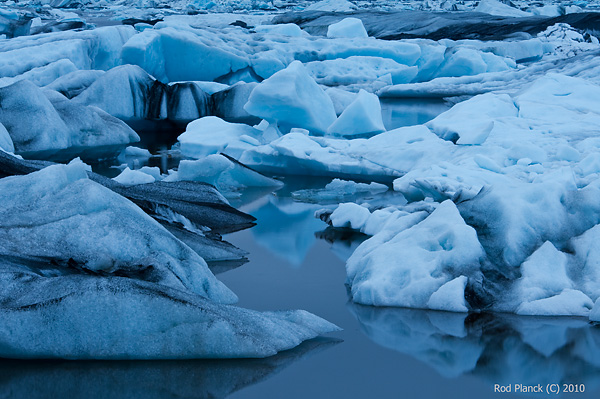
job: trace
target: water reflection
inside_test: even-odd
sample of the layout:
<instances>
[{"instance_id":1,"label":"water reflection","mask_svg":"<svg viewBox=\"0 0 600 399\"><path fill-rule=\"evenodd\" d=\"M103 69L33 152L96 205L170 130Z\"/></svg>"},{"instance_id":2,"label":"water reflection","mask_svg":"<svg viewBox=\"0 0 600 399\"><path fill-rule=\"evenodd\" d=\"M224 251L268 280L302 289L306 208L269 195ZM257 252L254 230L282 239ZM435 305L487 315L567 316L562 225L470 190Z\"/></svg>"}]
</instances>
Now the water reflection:
<instances>
[{"instance_id":1,"label":"water reflection","mask_svg":"<svg viewBox=\"0 0 600 399\"><path fill-rule=\"evenodd\" d=\"M32 399L45 398L94 399L98 398L117 399L136 398L225 398L234 392L267 379L300 359L337 344L339 340L320 338L305 342L296 348L265 359L176 361L29 361L0 359L0 395L3 399L24 398Z\"/></svg>"},{"instance_id":2,"label":"water reflection","mask_svg":"<svg viewBox=\"0 0 600 399\"><path fill-rule=\"evenodd\" d=\"M600 327L592 325L583 319L569 318L526 317L503 314L459 314L411 309L366 307L350 303L348 307L358 320L364 333L374 342L382 346L411 356L431 366L439 373L447 377L457 377L463 375L474 375L493 384L539 384L558 383L585 384L589 391L598 384L597 376L600 372Z\"/></svg>"},{"instance_id":3,"label":"water reflection","mask_svg":"<svg viewBox=\"0 0 600 399\"><path fill-rule=\"evenodd\" d=\"M285 260L294 267L299 267L303 262L307 254L316 241L314 233L326 226L324 222L314 217L314 212L324 207L319 205L295 202L290 198L284 198L272 196L268 196L260 203L255 203L256 209L249 212L257 219L257 225L250 229L257 243L266 248L273 254ZM248 212L245 207L243 211Z\"/></svg>"}]
</instances>

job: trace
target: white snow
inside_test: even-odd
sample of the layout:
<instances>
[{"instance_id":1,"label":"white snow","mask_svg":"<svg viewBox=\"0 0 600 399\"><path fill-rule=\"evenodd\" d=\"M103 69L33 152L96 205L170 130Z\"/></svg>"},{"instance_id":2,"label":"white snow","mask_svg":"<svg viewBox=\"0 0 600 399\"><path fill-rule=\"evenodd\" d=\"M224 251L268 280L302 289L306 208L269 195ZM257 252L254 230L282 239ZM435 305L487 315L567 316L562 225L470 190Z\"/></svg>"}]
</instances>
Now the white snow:
<instances>
[{"instance_id":1,"label":"white snow","mask_svg":"<svg viewBox=\"0 0 600 399\"><path fill-rule=\"evenodd\" d=\"M266 25L260 25L255 27L255 31L261 33L266 33L286 36L293 37L299 37L307 34L303 32L299 26L295 24L289 23L288 24Z\"/></svg>"},{"instance_id":2,"label":"white snow","mask_svg":"<svg viewBox=\"0 0 600 399\"><path fill-rule=\"evenodd\" d=\"M330 216L332 227L343 228L345 227L360 230L366 223L370 216L368 208L352 203L341 203Z\"/></svg>"}]
</instances>

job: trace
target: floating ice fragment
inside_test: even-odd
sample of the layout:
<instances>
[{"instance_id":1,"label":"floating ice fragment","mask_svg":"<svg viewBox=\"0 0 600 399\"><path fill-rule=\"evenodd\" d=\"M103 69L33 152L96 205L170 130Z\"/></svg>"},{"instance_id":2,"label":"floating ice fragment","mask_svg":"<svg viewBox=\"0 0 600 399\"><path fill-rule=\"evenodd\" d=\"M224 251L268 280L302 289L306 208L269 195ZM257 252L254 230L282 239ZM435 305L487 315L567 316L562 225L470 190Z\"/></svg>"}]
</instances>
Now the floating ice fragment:
<instances>
[{"instance_id":1,"label":"floating ice fragment","mask_svg":"<svg viewBox=\"0 0 600 399\"><path fill-rule=\"evenodd\" d=\"M365 38L369 36L361 20L357 18L349 17L339 22L333 24L328 27L327 33L327 37L334 38Z\"/></svg>"}]
</instances>

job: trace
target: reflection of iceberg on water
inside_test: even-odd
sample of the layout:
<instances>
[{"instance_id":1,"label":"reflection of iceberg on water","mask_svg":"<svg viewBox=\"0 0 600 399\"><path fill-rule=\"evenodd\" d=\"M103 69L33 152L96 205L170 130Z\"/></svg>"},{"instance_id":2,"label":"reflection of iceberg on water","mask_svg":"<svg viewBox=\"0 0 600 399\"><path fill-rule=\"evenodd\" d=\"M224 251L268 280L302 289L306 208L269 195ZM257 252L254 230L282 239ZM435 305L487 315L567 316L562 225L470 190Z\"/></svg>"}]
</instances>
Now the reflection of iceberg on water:
<instances>
[{"instance_id":1,"label":"reflection of iceberg on water","mask_svg":"<svg viewBox=\"0 0 600 399\"><path fill-rule=\"evenodd\" d=\"M445 377L454 378L463 375L473 375L495 384L519 383L524 384L572 383L585 384L588 391L597 385L597 376L600 371L600 328L589 324L586 320L573 318L526 317L504 314L463 314L399 308L378 308L350 304L350 310L357 318L365 334L374 342L382 346L411 356L429 365Z\"/></svg>"},{"instance_id":2,"label":"reflection of iceberg on water","mask_svg":"<svg viewBox=\"0 0 600 399\"><path fill-rule=\"evenodd\" d=\"M36 362L16 360L0 360L0 392L6 393L2 398L70 398L74 399L103 398L119 399L134 398L224 398L237 391L251 385L264 381L295 362L338 343L336 339L318 338L306 342L295 348L264 359L222 360L154 361L87 361L83 362L63 361L42 361Z\"/></svg>"},{"instance_id":3,"label":"reflection of iceberg on water","mask_svg":"<svg viewBox=\"0 0 600 399\"><path fill-rule=\"evenodd\" d=\"M257 210L248 210L259 222L251 231L256 241L275 255L284 259L292 265L297 267L301 265L307 254L314 244L316 240L314 233L326 227L324 223L314 217L314 212L324 206L296 202L289 198L282 198L272 197Z\"/></svg>"}]
</instances>

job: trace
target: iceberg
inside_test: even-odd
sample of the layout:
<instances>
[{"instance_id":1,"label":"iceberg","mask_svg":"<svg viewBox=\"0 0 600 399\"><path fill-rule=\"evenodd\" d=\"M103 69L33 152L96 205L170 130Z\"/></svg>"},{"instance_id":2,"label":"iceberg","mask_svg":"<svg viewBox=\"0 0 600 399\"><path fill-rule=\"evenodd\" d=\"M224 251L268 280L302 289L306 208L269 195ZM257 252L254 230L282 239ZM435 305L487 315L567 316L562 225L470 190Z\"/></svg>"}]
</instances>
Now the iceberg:
<instances>
[{"instance_id":1,"label":"iceberg","mask_svg":"<svg viewBox=\"0 0 600 399\"><path fill-rule=\"evenodd\" d=\"M201 159L193 161L183 160L180 163L177 171L170 174L164 181L198 181L207 183L212 185L222 192L228 192L237 191L242 188L249 187L268 187L279 188L283 186L282 182L265 176L249 168L230 157L220 154L212 154Z\"/></svg>"},{"instance_id":2,"label":"iceberg","mask_svg":"<svg viewBox=\"0 0 600 399\"><path fill-rule=\"evenodd\" d=\"M305 311L258 312L212 302L202 297L158 284L112 276L105 277L79 274L48 276L22 266L7 265L4 261L0 273L0 314L5 322L0 329L0 356L4 358L31 359L40 358L89 359L180 359L266 357L297 346L303 341L325 333L339 330L336 326Z\"/></svg>"},{"instance_id":3,"label":"iceberg","mask_svg":"<svg viewBox=\"0 0 600 399\"><path fill-rule=\"evenodd\" d=\"M308 74L304 66L296 60L286 68L260 83L252 92L244 109L250 114L266 120L271 123L276 123L281 129L303 128L321 135L327 132L328 127L336 120L336 116L332 101L327 95Z\"/></svg>"},{"instance_id":4,"label":"iceberg","mask_svg":"<svg viewBox=\"0 0 600 399\"><path fill-rule=\"evenodd\" d=\"M194 158L201 158L207 155L223 152L237 158L247 149L260 144L263 132L256 128L240 123L231 123L214 116L203 117L188 124L185 132L178 137L179 147L183 155ZM215 130L219 132L219 136L214 134Z\"/></svg>"},{"instance_id":5,"label":"iceberg","mask_svg":"<svg viewBox=\"0 0 600 399\"><path fill-rule=\"evenodd\" d=\"M361 20L357 18L349 17L344 19L339 22L330 25L327 31L327 37L334 38L364 38L369 37Z\"/></svg>"},{"instance_id":6,"label":"iceberg","mask_svg":"<svg viewBox=\"0 0 600 399\"><path fill-rule=\"evenodd\" d=\"M95 106L116 117L123 120L144 119L148 113L147 108L150 102L150 92L153 86L154 79L139 67L131 65L123 65L111 69L97 78L89 86L73 99L73 102L88 106Z\"/></svg>"},{"instance_id":7,"label":"iceberg","mask_svg":"<svg viewBox=\"0 0 600 399\"><path fill-rule=\"evenodd\" d=\"M327 130L328 135L336 136L351 137L380 134L385 131L384 127L379 99L376 95L360 90L358 94L354 99L331 126Z\"/></svg>"},{"instance_id":8,"label":"iceberg","mask_svg":"<svg viewBox=\"0 0 600 399\"><path fill-rule=\"evenodd\" d=\"M108 189L88 179L86 169L81 162L73 162L68 165L54 165L28 175L8 177L0 180L3 206L0 227L0 253L7 255L53 260L70 268L81 269L95 273L125 275L191 291L217 302L233 303L237 297L210 273L204 260L188 247L175 238L150 217L132 203Z\"/></svg>"},{"instance_id":9,"label":"iceberg","mask_svg":"<svg viewBox=\"0 0 600 399\"><path fill-rule=\"evenodd\" d=\"M346 0L322 0L317 2L316 2L305 8L306 11L324 11L343 12L347 12L356 10L357 8L354 4Z\"/></svg>"},{"instance_id":10,"label":"iceberg","mask_svg":"<svg viewBox=\"0 0 600 399\"><path fill-rule=\"evenodd\" d=\"M439 309L442 302L448 304L445 310L464 311L468 308L456 300L457 290L464 296L465 286L464 281L444 286L461 275L475 275L485 257L485 253L477 238L476 230L465 223L455 205L450 201L445 201L422 221L405 230L391 232L384 230L361 244L347 262L348 283L350 287L353 301L360 304L380 306L394 306ZM367 209L363 223L367 221L369 214Z\"/></svg>"},{"instance_id":11,"label":"iceberg","mask_svg":"<svg viewBox=\"0 0 600 399\"><path fill-rule=\"evenodd\" d=\"M161 28L158 23L155 29L147 29L129 39L122 47L121 56L124 64L132 64L140 66L151 75L164 83L182 81L213 81L230 73L238 71L250 65L248 59L233 48L229 46L216 34L203 30L182 30L168 26Z\"/></svg>"},{"instance_id":12,"label":"iceberg","mask_svg":"<svg viewBox=\"0 0 600 399\"><path fill-rule=\"evenodd\" d=\"M135 35L135 28L128 26L110 26L80 32L72 31L49 33L31 36L23 36L0 42L0 77L14 77L36 68L45 66L60 60L69 60L78 70L87 70L92 69L107 70L120 64L121 60L120 54L122 45L130 38Z\"/></svg>"},{"instance_id":13,"label":"iceberg","mask_svg":"<svg viewBox=\"0 0 600 399\"><path fill-rule=\"evenodd\" d=\"M356 197L367 196L388 191L388 186L380 183L373 182L369 183L359 183L352 181L339 179L335 178L322 189L310 189L298 190L291 193L292 198L304 202L312 202L323 203L334 202L338 203L350 198Z\"/></svg>"},{"instance_id":14,"label":"iceberg","mask_svg":"<svg viewBox=\"0 0 600 399\"><path fill-rule=\"evenodd\" d=\"M119 145L123 146L133 142L140 141L138 135L124 123L99 109L80 105L68 99L59 93L51 90L44 91L32 83L24 80L0 89L0 96L2 100L2 109L0 109L0 120L12 138L16 152L36 152L50 150L58 150L70 148L78 149L100 146Z\"/></svg>"}]
</instances>

